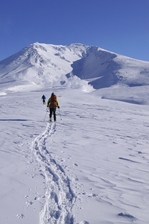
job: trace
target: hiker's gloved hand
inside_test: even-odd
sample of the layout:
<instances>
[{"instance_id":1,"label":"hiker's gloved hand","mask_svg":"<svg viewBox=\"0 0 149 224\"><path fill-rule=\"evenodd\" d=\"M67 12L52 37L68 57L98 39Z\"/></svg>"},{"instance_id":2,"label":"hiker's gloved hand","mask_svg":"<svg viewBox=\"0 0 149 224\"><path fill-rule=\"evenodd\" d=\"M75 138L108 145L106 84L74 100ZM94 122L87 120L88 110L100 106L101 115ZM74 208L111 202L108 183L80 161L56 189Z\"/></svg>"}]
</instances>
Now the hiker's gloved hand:
<instances>
[{"instance_id":1,"label":"hiker's gloved hand","mask_svg":"<svg viewBox=\"0 0 149 224\"><path fill-rule=\"evenodd\" d=\"M57 107L60 108L60 106Z\"/></svg>"}]
</instances>

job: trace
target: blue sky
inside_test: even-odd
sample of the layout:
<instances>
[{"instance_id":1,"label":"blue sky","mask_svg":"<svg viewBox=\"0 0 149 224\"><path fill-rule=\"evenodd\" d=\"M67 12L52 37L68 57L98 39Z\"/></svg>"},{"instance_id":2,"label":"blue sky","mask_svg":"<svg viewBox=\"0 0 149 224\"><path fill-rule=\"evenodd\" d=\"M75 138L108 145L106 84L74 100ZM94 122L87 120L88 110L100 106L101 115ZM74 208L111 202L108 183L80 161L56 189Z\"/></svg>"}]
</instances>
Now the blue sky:
<instances>
[{"instance_id":1,"label":"blue sky","mask_svg":"<svg viewBox=\"0 0 149 224\"><path fill-rule=\"evenodd\" d=\"M0 60L1 60L21 50L25 47L35 42L50 44L58 44L67 45L73 43L80 43L92 46L96 46L124 55L138 59L149 61L149 0L26 0L22 1L18 0L13 1L11 0L6 0L1 2L0 11Z\"/></svg>"}]
</instances>

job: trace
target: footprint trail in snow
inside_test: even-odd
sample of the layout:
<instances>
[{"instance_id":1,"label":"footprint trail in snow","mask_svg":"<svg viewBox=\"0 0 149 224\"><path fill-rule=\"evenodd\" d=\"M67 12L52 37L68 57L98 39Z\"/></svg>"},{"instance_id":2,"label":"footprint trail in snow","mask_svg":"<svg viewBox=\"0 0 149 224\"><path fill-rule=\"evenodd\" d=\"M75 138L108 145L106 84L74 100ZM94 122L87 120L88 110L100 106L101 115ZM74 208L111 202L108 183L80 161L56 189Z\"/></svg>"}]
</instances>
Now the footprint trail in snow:
<instances>
[{"instance_id":1,"label":"footprint trail in snow","mask_svg":"<svg viewBox=\"0 0 149 224\"><path fill-rule=\"evenodd\" d=\"M70 186L70 181L68 177L62 167L57 163L55 159L53 159L51 154L48 150L52 147L52 136L53 138L55 131L56 133L56 123L48 123L44 132L36 137L33 142L33 143L32 147L35 158L38 162L43 176L45 179L46 190L45 191L45 197L44 195L45 200L42 211L40 213L39 219L40 219L39 223L42 224L73 224L74 222L74 218L72 214L72 208L75 201L75 196ZM49 144L47 147L46 143L48 138L51 138L50 146Z\"/></svg>"}]
</instances>

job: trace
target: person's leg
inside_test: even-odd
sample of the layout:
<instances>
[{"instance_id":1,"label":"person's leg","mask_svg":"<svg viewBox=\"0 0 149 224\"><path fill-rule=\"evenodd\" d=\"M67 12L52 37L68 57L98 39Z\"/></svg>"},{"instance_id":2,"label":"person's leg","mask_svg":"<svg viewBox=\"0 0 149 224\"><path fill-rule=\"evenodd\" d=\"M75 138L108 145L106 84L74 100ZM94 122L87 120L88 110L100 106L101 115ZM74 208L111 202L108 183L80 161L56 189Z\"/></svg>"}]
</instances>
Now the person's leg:
<instances>
[{"instance_id":1,"label":"person's leg","mask_svg":"<svg viewBox=\"0 0 149 224\"><path fill-rule=\"evenodd\" d=\"M54 121L56 121L56 108L53 108L53 111Z\"/></svg>"},{"instance_id":2,"label":"person's leg","mask_svg":"<svg viewBox=\"0 0 149 224\"><path fill-rule=\"evenodd\" d=\"M54 108L50 108L50 115L49 113L50 122L52 119L52 114L53 110L52 109Z\"/></svg>"}]
</instances>

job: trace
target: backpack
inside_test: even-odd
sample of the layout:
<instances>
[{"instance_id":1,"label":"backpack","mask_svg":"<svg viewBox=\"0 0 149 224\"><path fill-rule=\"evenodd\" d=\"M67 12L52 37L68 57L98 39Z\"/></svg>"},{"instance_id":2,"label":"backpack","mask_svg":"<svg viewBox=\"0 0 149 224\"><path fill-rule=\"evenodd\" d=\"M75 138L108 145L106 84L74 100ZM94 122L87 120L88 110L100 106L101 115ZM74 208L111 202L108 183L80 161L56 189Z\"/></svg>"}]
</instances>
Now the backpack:
<instances>
[{"instance_id":1,"label":"backpack","mask_svg":"<svg viewBox=\"0 0 149 224\"><path fill-rule=\"evenodd\" d=\"M56 95L52 95L50 99L50 107L57 107L57 96Z\"/></svg>"}]
</instances>

